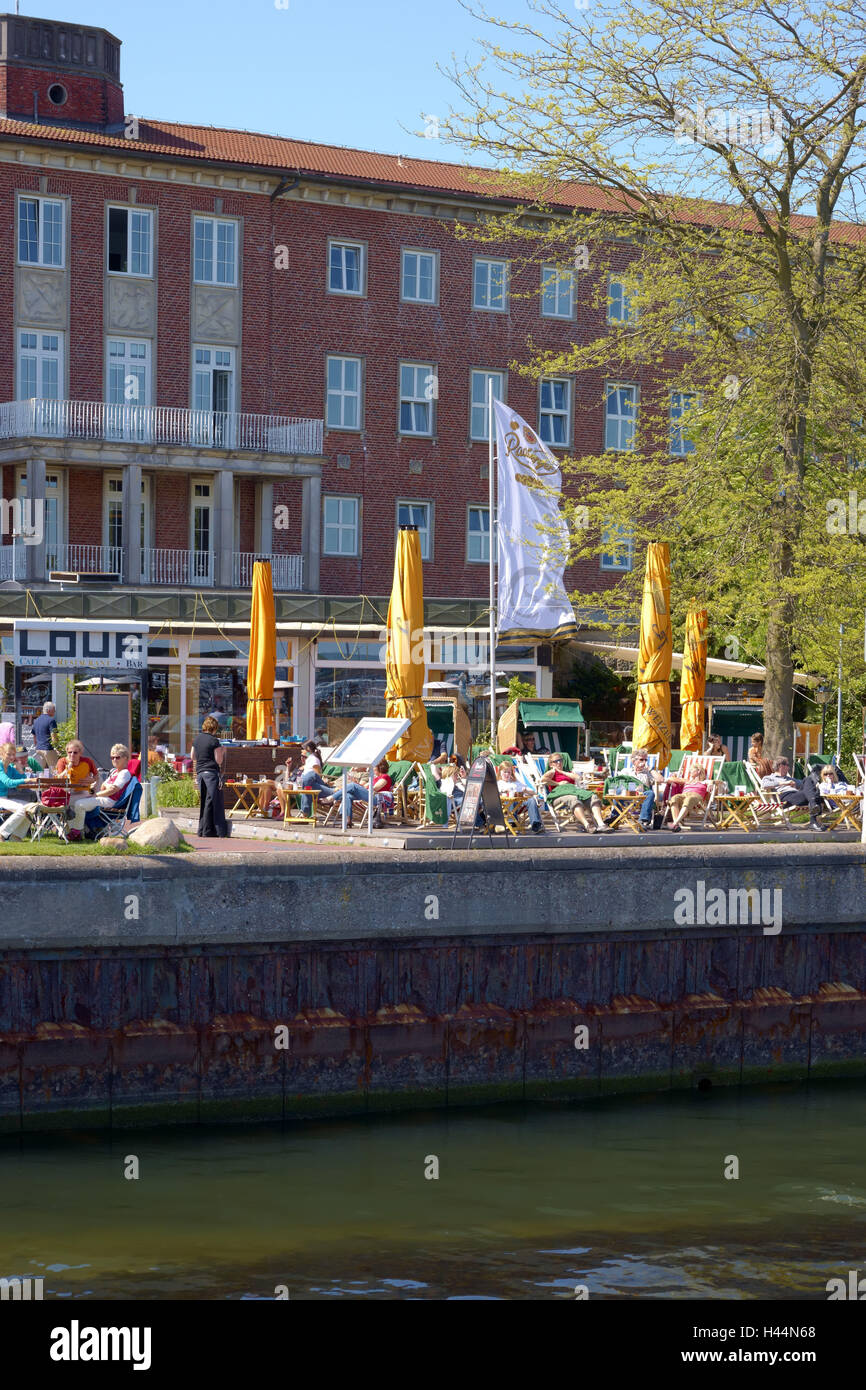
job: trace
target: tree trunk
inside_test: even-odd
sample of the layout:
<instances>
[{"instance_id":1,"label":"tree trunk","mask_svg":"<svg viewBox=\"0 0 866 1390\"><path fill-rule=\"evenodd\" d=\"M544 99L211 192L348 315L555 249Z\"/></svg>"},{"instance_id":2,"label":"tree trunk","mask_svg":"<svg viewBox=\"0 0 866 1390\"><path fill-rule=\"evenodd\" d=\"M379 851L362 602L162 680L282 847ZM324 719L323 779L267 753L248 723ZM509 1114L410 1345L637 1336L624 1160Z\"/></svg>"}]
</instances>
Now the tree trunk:
<instances>
[{"instance_id":1,"label":"tree trunk","mask_svg":"<svg viewBox=\"0 0 866 1390\"><path fill-rule=\"evenodd\" d=\"M794 737L792 704L794 668L790 640L791 626L784 613L777 610L772 613L768 624L766 644L766 674L763 711L765 755L774 758L787 756L792 758Z\"/></svg>"}]
</instances>

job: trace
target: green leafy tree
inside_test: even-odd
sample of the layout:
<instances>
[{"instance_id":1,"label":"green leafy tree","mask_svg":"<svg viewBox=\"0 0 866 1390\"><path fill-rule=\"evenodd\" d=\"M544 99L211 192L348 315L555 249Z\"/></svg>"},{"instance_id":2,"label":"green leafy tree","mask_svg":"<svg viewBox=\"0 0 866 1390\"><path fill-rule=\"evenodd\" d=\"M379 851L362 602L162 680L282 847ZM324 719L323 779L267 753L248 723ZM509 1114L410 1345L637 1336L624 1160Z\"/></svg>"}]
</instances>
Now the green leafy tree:
<instances>
[{"instance_id":1,"label":"green leafy tree","mask_svg":"<svg viewBox=\"0 0 866 1390\"><path fill-rule=\"evenodd\" d=\"M620 582L581 601L602 606L612 626L633 627L642 575L640 547L651 538L670 542L675 632L693 595L709 608L714 638L737 650L734 659L766 662L764 720L768 749L776 754L793 746L792 707L797 666L828 677L835 671L841 623L846 681L861 679L866 521L863 324L866 320L866 243L859 220L863 178L866 8L855 0L829 4L660 0L625 1L603 15L536 0L526 21L488 21L511 42L484 41L485 60L453 75L466 109L448 125L450 138L497 161L496 183L514 202L461 234L519 247L512 273L513 293L537 293L539 263L579 277L596 312L566 351L549 352L530 342L530 358L512 370L575 377L577 408L592 412L600 447L569 464L572 518L579 503L588 522L572 528L574 555L633 551L638 563ZM581 375L604 373L613 411L606 421L604 402L580 390Z\"/></svg>"}]
</instances>

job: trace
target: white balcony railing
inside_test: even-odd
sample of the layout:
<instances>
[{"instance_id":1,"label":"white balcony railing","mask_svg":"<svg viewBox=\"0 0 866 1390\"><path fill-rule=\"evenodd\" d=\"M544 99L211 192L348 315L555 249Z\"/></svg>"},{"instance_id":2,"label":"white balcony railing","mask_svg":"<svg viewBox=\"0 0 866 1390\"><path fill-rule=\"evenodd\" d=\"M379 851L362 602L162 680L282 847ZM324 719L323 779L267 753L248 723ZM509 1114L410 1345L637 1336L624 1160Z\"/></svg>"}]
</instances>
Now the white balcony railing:
<instances>
[{"instance_id":1,"label":"white balcony railing","mask_svg":"<svg viewBox=\"0 0 866 1390\"><path fill-rule=\"evenodd\" d=\"M209 586L213 584L214 566L214 552L143 548L141 552L141 571L142 583L163 586Z\"/></svg>"},{"instance_id":2,"label":"white balcony railing","mask_svg":"<svg viewBox=\"0 0 866 1390\"><path fill-rule=\"evenodd\" d=\"M259 553L250 553L234 552L233 557L233 567L232 582L234 588L248 588L252 585L253 564L258 559L270 559L271 563L273 588L275 592L297 592L303 589L303 556L285 554L264 556Z\"/></svg>"},{"instance_id":3,"label":"white balcony railing","mask_svg":"<svg viewBox=\"0 0 866 1390\"><path fill-rule=\"evenodd\" d=\"M25 551L22 545L0 545L0 582L16 579L23 580L25 573Z\"/></svg>"},{"instance_id":4,"label":"white balcony railing","mask_svg":"<svg viewBox=\"0 0 866 1390\"><path fill-rule=\"evenodd\" d=\"M36 437L129 442L270 453L285 455L321 455L323 444L323 420L165 407L34 398L0 404L0 439Z\"/></svg>"},{"instance_id":5,"label":"white balcony railing","mask_svg":"<svg viewBox=\"0 0 866 1390\"><path fill-rule=\"evenodd\" d=\"M122 578L122 548L92 545L72 544L74 545L46 546L46 569L67 572L76 572L82 574L116 574Z\"/></svg>"}]
</instances>

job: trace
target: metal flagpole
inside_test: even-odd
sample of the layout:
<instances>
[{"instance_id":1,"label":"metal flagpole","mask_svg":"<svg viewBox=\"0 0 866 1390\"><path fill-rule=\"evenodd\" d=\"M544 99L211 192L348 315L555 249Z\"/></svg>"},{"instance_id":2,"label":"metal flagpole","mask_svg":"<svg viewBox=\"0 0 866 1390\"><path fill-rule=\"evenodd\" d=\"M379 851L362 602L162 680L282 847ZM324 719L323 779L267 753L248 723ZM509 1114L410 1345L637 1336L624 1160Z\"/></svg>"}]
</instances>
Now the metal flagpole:
<instances>
[{"instance_id":1,"label":"metal flagpole","mask_svg":"<svg viewBox=\"0 0 866 1390\"><path fill-rule=\"evenodd\" d=\"M493 403L493 380L491 376L488 381L489 455L488 469L489 499L489 595L490 617L489 649L490 669L490 709L491 747L495 748L496 724L496 662L495 658L496 646L496 618L495 565L498 559L497 550L497 529L494 522L494 426Z\"/></svg>"}]
</instances>

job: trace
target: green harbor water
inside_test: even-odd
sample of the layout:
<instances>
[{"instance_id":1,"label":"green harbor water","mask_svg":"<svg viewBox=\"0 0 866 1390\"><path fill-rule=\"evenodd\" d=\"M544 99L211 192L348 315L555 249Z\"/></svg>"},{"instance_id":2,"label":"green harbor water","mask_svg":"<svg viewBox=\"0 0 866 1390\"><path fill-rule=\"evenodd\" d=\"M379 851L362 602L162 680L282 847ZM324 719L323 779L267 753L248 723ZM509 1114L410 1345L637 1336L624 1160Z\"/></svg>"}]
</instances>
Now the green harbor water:
<instances>
[{"instance_id":1,"label":"green harbor water","mask_svg":"<svg viewBox=\"0 0 866 1390\"><path fill-rule=\"evenodd\" d=\"M45 1299L273 1299L279 1285L294 1299L573 1299L580 1284L595 1298L826 1299L826 1280L866 1267L866 1084L853 1082L623 1098L552 1108L514 1106L277 1126L176 1129L0 1139L0 1276L43 1276ZM130 1155L138 1158L138 1180L123 1177ZM739 1178L724 1177L733 1156L739 1161Z\"/></svg>"}]
</instances>

